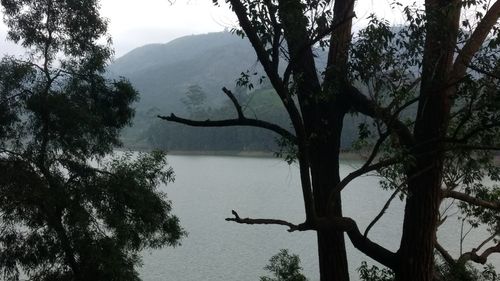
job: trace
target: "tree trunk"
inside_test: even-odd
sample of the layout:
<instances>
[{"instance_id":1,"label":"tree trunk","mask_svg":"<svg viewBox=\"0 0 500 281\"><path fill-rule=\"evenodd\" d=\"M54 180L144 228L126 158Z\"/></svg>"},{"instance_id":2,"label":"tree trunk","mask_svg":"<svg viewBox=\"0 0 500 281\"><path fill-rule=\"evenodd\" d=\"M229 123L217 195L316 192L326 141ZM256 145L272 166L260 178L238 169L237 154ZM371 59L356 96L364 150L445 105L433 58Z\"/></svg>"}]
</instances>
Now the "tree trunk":
<instances>
[{"instance_id":1,"label":"tree trunk","mask_svg":"<svg viewBox=\"0 0 500 281\"><path fill-rule=\"evenodd\" d=\"M305 130L305 146L300 148L305 150L308 159L313 192L316 217L342 217L342 209L340 192L334 196L333 206L327 206L332 190L340 183L339 168L340 139L342 128L342 124L346 106L340 98L347 74L338 70L346 70L351 31L351 24L350 19L346 20L351 13L353 8L351 0L340 0L335 2L335 21L342 24L332 31L333 45L329 53L329 65L325 79L326 87L322 88L315 63L308 26L308 20L305 16L304 6L300 0L283 0L279 2L279 16L283 26L284 34L289 50L290 62L298 92L297 96ZM320 281L348 281L349 277L345 241L343 232L333 231L317 230L320 273Z\"/></svg>"},{"instance_id":2,"label":"tree trunk","mask_svg":"<svg viewBox=\"0 0 500 281\"><path fill-rule=\"evenodd\" d=\"M316 137L312 137L310 150L311 154L311 172L316 211L317 217L342 217L342 208L340 192L336 192L333 199L332 206L327 205L333 189L340 183L339 166L340 140L343 118L344 115L338 106L328 106L331 110L324 110L320 109L316 112L325 113L319 120L329 120L326 122L316 122L314 126L316 133ZM317 230L320 273L320 281L345 281L349 280L348 266L344 235L343 232L328 230Z\"/></svg>"},{"instance_id":3,"label":"tree trunk","mask_svg":"<svg viewBox=\"0 0 500 281\"><path fill-rule=\"evenodd\" d=\"M396 280L407 281L429 281L433 280L434 255L434 242L436 237L436 233L439 211L439 205L441 200L440 193L440 188L441 178L439 169L435 168L428 173L424 173L409 183L409 194L406 203L402 238L399 252L400 262L396 275Z\"/></svg>"},{"instance_id":4,"label":"tree trunk","mask_svg":"<svg viewBox=\"0 0 500 281\"><path fill-rule=\"evenodd\" d=\"M444 139L448 128L451 103L451 97L455 94L456 85L449 85L449 77L452 69L458 33L461 5L459 0L426 0L426 37L422 71L422 80L420 90L420 98L414 133L417 145L412 150L415 161L408 170L407 175L408 181L408 194L406 202L403 232L399 253L400 263L396 271L396 280L415 281L433 281L434 269L434 249L441 197L441 191L444 149Z\"/></svg>"},{"instance_id":5,"label":"tree trunk","mask_svg":"<svg viewBox=\"0 0 500 281\"><path fill-rule=\"evenodd\" d=\"M317 232L320 275L320 281L336 281L349 280L347 257L345 245L344 233L336 231L323 231L321 230ZM336 208L335 213L341 216L341 202L340 197L335 203L338 208Z\"/></svg>"}]
</instances>

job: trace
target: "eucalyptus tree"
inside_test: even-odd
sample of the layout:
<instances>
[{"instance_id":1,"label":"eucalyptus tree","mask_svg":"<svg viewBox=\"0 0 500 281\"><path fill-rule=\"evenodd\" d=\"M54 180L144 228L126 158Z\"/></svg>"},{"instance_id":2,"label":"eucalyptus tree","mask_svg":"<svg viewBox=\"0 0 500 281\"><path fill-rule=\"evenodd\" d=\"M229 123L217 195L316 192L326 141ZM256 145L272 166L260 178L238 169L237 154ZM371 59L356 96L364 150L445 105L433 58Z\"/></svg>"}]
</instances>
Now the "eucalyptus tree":
<instances>
[{"instance_id":1,"label":"eucalyptus tree","mask_svg":"<svg viewBox=\"0 0 500 281\"><path fill-rule=\"evenodd\" d=\"M486 176L498 182L499 168L492 164L493 156L491 152L498 149L499 130L498 19L500 15L500 1L427 0L421 5L405 7L396 3L394 8L407 18L407 24L398 30L391 29L386 21L371 17L369 26L358 34L355 41L352 35L352 22L354 15L354 0L255 0L227 0L241 27L236 33L246 36L252 45L269 81L290 117L293 131L256 118L248 118L232 92L222 89L234 105L237 115L234 119L196 121L172 115L159 117L169 121L200 127L253 126L275 131L294 147L290 150L298 161L306 220L298 225L284 220L243 218L236 212L228 220L246 224L275 224L287 226L290 231L317 231L321 280L349 280L344 237L345 232L357 249L395 272L396 280L430 280L434 279L434 250L442 248L436 240L437 227L445 216L440 217L440 206L451 198L460 201L459 208L470 222L488 224L492 241L498 236L499 206L498 189L484 182ZM368 231L383 213L376 217L365 233L361 233L355 220L343 216L341 193L355 178L375 171L384 176L383 187L395 190L391 200L399 194L405 198L405 213L399 250L392 252L369 239ZM373 121L360 127L360 135L371 148L365 163L358 169L341 179L339 172L340 139L345 115L351 112L367 116ZM482 252L477 248L457 259L450 256L446 250L439 251L450 264L468 260L483 262L492 253L499 252L500 244L495 244ZM315 62L315 48L327 49L328 60L325 69L318 69ZM251 83L241 78L239 84Z\"/></svg>"},{"instance_id":2,"label":"eucalyptus tree","mask_svg":"<svg viewBox=\"0 0 500 281\"><path fill-rule=\"evenodd\" d=\"M9 28L8 38L26 48L28 55L24 57L4 57L0 62L0 273L2 280L18 280L27 276L32 280L139 280L136 267L140 261L139 251L147 247L161 247L165 245L176 245L184 233L176 217L171 214L171 204L158 189L159 183L173 180L173 171L166 167L165 154L157 153L139 155L125 154L114 157L109 156L119 143L119 130L129 124L134 112L131 105L139 95L126 80L107 80L103 74L112 52L106 42L107 21L99 15L98 1L46 0L1 0L4 19Z\"/></svg>"},{"instance_id":3,"label":"eucalyptus tree","mask_svg":"<svg viewBox=\"0 0 500 281\"><path fill-rule=\"evenodd\" d=\"M271 272L273 277L264 276L260 277L259 281L307 281L307 278L301 273L302 269L300 265L300 259L297 255L289 253L287 249L282 249L279 253L271 257L268 264L264 268L265 270Z\"/></svg>"}]
</instances>

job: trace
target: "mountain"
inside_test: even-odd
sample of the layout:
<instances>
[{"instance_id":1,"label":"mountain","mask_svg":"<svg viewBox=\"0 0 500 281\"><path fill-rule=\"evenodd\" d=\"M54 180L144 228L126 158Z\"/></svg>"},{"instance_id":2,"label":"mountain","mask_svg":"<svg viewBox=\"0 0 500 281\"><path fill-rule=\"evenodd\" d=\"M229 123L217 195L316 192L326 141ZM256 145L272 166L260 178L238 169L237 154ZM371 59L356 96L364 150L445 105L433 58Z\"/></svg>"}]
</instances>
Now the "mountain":
<instances>
[{"instance_id":1,"label":"mountain","mask_svg":"<svg viewBox=\"0 0 500 281\"><path fill-rule=\"evenodd\" d=\"M241 72L251 71L252 72L259 71L256 55L247 40L234 35L228 32L219 32L200 35L195 35L182 37L165 44L151 44L136 49L117 59L108 69L109 73L114 76L124 76L131 81L141 94L141 99L137 105L138 111L146 111L152 108L158 108L165 113L185 111L181 101L189 86L196 85L201 87L207 94L207 106L214 106L219 104L226 98L221 91L221 87L234 88L236 79L240 77Z\"/></svg>"},{"instance_id":2,"label":"mountain","mask_svg":"<svg viewBox=\"0 0 500 281\"><path fill-rule=\"evenodd\" d=\"M185 36L164 44L151 44L136 49L119 58L107 70L111 77L123 76L131 81L134 86L140 93L140 100L136 105L136 115L133 126L125 131L122 138L128 148L160 148L168 150L229 150L233 151L250 150L258 150L277 151L276 135L261 129L251 128L193 128L160 120L155 116L173 113L201 120L214 119L234 118L236 114L230 101L221 91L222 86L234 90L247 115L280 124L285 127L291 126L288 117L274 91L266 80L261 84L257 82L264 73L249 42L228 32L221 32L198 35ZM241 77L241 72L248 72L256 87L251 91L236 86L236 80ZM346 127L347 136L344 140L344 147L349 147L356 132L356 125ZM317 66L325 65L326 54L318 51ZM199 100L203 100L203 104L193 104L194 100L189 101L189 92L194 89L197 93L191 95ZM346 124L352 123L346 119Z\"/></svg>"}]
</instances>

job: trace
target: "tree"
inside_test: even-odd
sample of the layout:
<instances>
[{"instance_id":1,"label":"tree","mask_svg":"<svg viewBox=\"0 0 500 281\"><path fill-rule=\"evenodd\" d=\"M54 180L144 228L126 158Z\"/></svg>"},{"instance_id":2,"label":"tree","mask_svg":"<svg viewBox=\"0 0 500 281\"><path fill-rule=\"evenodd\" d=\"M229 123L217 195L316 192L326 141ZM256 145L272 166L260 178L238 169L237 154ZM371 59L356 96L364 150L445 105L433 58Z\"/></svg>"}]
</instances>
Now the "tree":
<instances>
[{"instance_id":1,"label":"tree","mask_svg":"<svg viewBox=\"0 0 500 281\"><path fill-rule=\"evenodd\" d=\"M190 114L191 116L200 118L206 115L206 111L204 107L204 104L206 100L206 94L203 90L199 85L192 85L188 87L186 94L185 92L186 97L181 100L184 105Z\"/></svg>"},{"instance_id":2,"label":"tree","mask_svg":"<svg viewBox=\"0 0 500 281\"><path fill-rule=\"evenodd\" d=\"M129 153L111 157L114 147L119 145L119 130L129 124L134 112L131 106L138 94L126 80L107 81L104 77L104 69L112 53L108 45L99 44L106 35L106 21L99 16L97 1L43 0L2 0L4 19L9 28L9 38L27 48L29 55L27 59L3 58L0 63L0 188L0 275L3 280L19 280L21 274L33 280L139 280L136 267L140 261L139 251L147 247L157 248L166 245L176 245L184 234L176 217L171 214L171 204L157 188L160 183L173 180L173 171L166 167L165 155L159 152L135 156Z\"/></svg>"},{"instance_id":3,"label":"tree","mask_svg":"<svg viewBox=\"0 0 500 281\"><path fill-rule=\"evenodd\" d=\"M275 278L270 278L264 276L260 278L260 281L307 281L307 279L301 272L300 259L297 255L289 254L287 249L282 249L279 253L270 258L269 264L264 267L265 269L273 274Z\"/></svg>"},{"instance_id":4,"label":"tree","mask_svg":"<svg viewBox=\"0 0 500 281\"><path fill-rule=\"evenodd\" d=\"M290 231L317 231L321 280L349 280L344 239L344 231L357 249L394 271L396 280L414 280L425 281L434 279L434 249L440 247L436 240L436 231L440 221L439 207L449 197L462 202L459 206L465 215L490 226L498 224L498 190L481 182L486 175L498 181L499 170L492 165L492 151L499 149L498 82L498 19L500 15L500 1L426 0L423 7L402 7L401 11L409 23L398 31L391 30L386 22L373 16L368 27L353 42L351 26L354 15L354 0L331 1L269 0L255 1L227 0L242 29L235 32L246 36L251 43L262 66L291 120L293 131L255 118L246 118L236 97L226 89L222 90L233 103L237 114L235 119L195 121L173 115L160 117L166 120L194 126L255 126L273 131L294 145L300 173L306 219L302 224L294 224L283 220L242 218L236 212L227 220L249 224L277 224L289 227ZM393 199L399 192L406 200L403 233L398 251L392 252L369 240L368 230L361 234L355 221L342 215L341 191L355 178L373 171L385 176L384 187L395 189ZM373 119L373 126L361 126L361 135L372 147L365 164L341 180L339 173L339 150L344 116L351 111ZM325 69L317 69L314 58L316 47L328 49L328 61ZM479 255L476 248L465 260L480 261L500 249L497 243ZM498 227L490 227L492 239L498 236ZM449 258L447 262L456 263L457 259ZM285 70L280 72L280 64L285 64Z\"/></svg>"}]
</instances>

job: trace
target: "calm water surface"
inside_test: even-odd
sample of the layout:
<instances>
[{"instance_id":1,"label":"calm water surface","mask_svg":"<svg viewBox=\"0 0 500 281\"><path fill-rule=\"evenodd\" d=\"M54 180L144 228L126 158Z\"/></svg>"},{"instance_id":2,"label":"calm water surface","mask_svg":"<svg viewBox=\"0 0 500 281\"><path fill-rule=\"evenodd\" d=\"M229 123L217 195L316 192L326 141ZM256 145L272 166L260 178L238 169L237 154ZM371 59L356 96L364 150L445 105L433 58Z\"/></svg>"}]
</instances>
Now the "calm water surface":
<instances>
[{"instance_id":1,"label":"calm water surface","mask_svg":"<svg viewBox=\"0 0 500 281\"><path fill-rule=\"evenodd\" d=\"M144 281L258 281L259 277L267 273L262 269L270 257L285 248L300 256L305 274L312 281L319 280L317 257L316 237L314 232L300 232L288 233L284 227L272 226L241 225L225 221L225 217L231 217L231 210L235 210L243 217L284 219L296 223L304 222L304 213L297 167L288 165L279 159L211 156L169 156L169 163L175 169L176 181L164 188L173 204L174 213L180 218L182 225L189 233L180 247L148 251L143 253L143 267L139 270ZM355 218L362 232L382 207L391 193L381 191L378 186L378 179L374 177L362 177L349 185L343 193L344 211L346 216ZM403 205L399 200L395 200L386 214L370 232L368 237L391 250L397 250L401 233L401 223L403 215ZM439 238L442 244L458 248L460 231L456 217L451 217L439 233ZM370 260L353 248L348 240L348 251L352 280L357 280L356 269L363 260ZM341 167L343 177L361 164L356 162L344 162ZM465 249L476 246L483 235L475 234L465 242ZM491 261L500 269L500 258Z\"/></svg>"}]
</instances>

